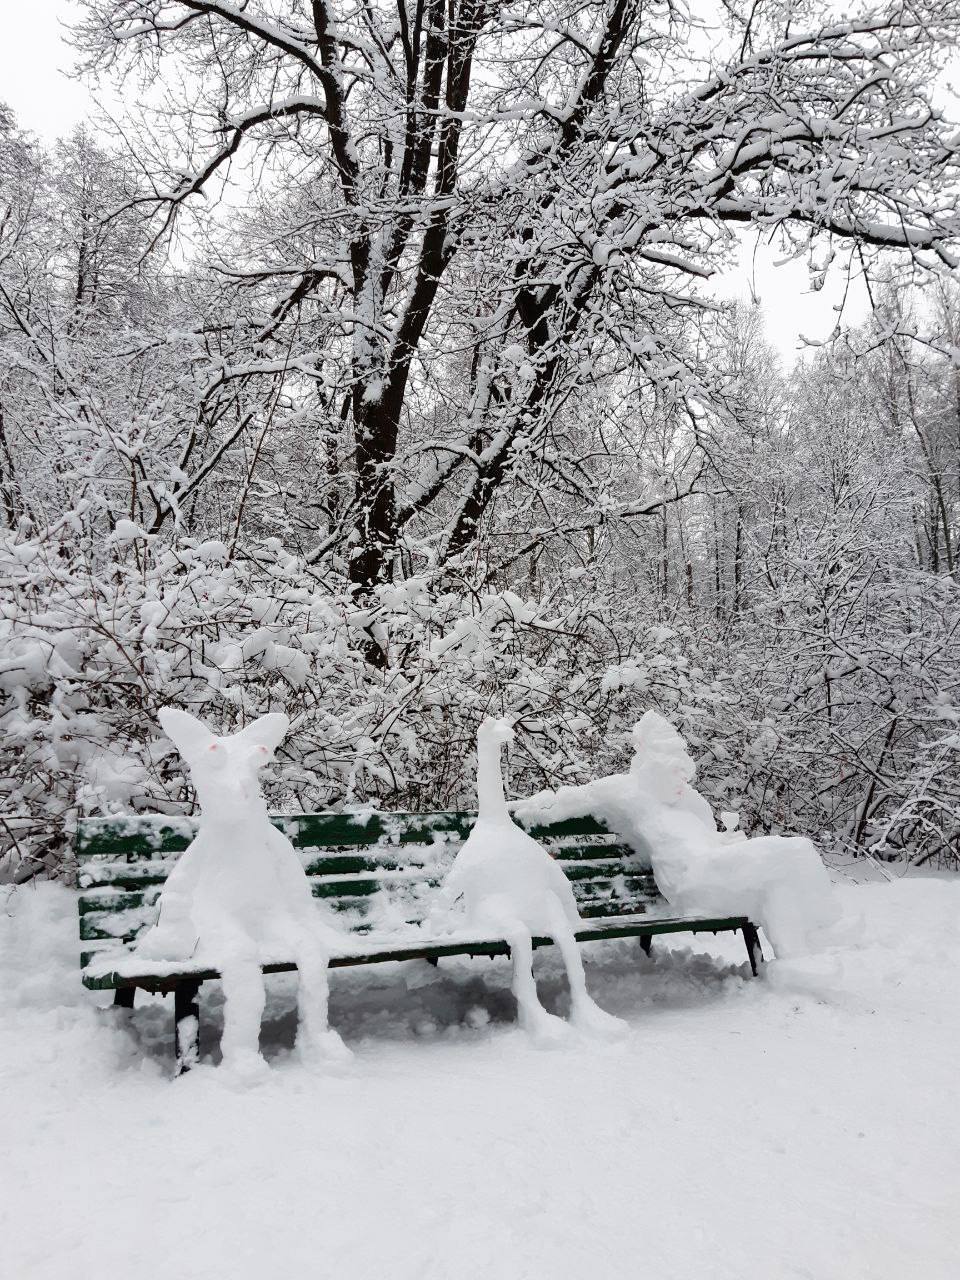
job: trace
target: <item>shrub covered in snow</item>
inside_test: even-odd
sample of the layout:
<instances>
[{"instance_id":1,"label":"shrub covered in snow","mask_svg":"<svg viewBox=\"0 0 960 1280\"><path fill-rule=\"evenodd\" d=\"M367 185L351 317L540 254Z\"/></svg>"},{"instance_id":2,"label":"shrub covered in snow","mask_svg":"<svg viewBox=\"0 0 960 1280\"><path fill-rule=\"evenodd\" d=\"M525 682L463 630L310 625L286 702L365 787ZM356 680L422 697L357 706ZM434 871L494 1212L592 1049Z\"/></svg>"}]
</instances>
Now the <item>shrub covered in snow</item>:
<instances>
[{"instance_id":1,"label":"shrub covered in snow","mask_svg":"<svg viewBox=\"0 0 960 1280\"><path fill-rule=\"evenodd\" d=\"M476 727L487 714L509 713L516 725L511 784L519 795L618 771L630 759L630 729L644 708L658 706L680 728L698 756L701 789L717 810L738 810L745 831L787 830L937 853L958 828L956 701L941 693L952 651L929 630L951 625L925 607L928 627L844 673L844 696L829 719L814 710L831 666L798 682L772 655L762 662L746 645L735 649L688 625L645 624L637 602L558 591L541 603L481 586L464 574L434 572L382 587L362 608L332 574L323 578L274 539L229 553L221 542L141 535L103 540L98 514L82 507L45 530L0 533L0 828L6 877L69 867L69 834L77 815L128 811L189 812L194 799L180 762L169 754L154 728L159 706L182 705L226 733L267 711L284 711L292 726L282 750L283 782L267 783L271 805L296 811L369 804L390 808L472 807L471 747ZM895 732L878 741L871 708L898 680ZM372 631L385 643L387 665L372 667L364 655Z\"/></svg>"},{"instance_id":2,"label":"shrub covered in snow","mask_svg":"<svg viewBox=\"0 0 960 1280\"><path fill-rule=\"evenodd\" d=\"M475 726L488 710L507 707L524 722L521 769L540 779L580 778L592 757L604 755L603 734L614 697L603 689L605 629L582 607L551 614L508 593L464 593L460 584L414 580L382 590L372 607L359 609L346 590L332 591L275 541L230 559L223 544L182 539L171 545L140 537L114 543L94 557L92 521L81 511L39 537L0 537L0 569L5 601L0 619L0 742L7 869L38 859L60 866L71 824L78 814L126 810L176 812L193 804L182 766L157 738L156 710L169 703L188 708L226 732L269 710L283 710L293 726L282 752L284 779L270 794L274 805L305 810L368 803L415 808L469 805L473 787L466 763ZM393 661L381 671L365 662L364 647L372 627L387 639Z\"/></svg>"}]
</instances>

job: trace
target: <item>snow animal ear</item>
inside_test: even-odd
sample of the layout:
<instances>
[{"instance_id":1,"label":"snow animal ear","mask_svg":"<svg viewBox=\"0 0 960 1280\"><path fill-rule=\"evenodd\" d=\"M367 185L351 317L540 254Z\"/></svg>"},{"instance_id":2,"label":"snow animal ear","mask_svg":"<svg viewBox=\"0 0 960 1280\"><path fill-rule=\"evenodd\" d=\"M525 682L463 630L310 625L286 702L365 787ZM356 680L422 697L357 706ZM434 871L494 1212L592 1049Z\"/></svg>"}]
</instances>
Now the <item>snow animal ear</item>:
<instances>
[{"instance_id":1,"label":"snow animal ear","mask_svg":"<svg viewBox=\"0 0 960 1280\"><path fill-rule=\"evenodd\" d=\"M177 748L183 758L190 763L216 743L217 739L201 721L184 711L169 707L158 710L158 719L162 728Z\"/></svg>"},{"instance_id":2,"label":"snow animal ear","mask_svg":"<svg viewBox=\"0 0 960 1280\"><path fill-rule=\"evenodd\" d=\"M271 755L289 731L289 719L285 714L279 712L263 715L235 735L235 739Z\"/></svg>"}]
</instances>

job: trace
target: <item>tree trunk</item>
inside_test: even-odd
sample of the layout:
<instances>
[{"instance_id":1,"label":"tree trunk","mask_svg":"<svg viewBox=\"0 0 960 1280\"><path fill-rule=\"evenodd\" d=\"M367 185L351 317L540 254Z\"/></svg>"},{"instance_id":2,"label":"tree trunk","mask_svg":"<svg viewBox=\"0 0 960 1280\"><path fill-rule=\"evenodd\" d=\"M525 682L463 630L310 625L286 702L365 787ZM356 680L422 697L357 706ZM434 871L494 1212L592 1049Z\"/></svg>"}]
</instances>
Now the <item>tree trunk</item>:
<instances>
[{"instance_id":1,"label":"tree trunk","mask_svg":"<svg viewBox=\"0 0 960 1280\"><path fill-rule=\"evenodd\" d=\"M364 398L363 387L354 392L353 407L356 447L356 508L355 541L350 550L349 581L359 603L373 601L375 589L392 579L397 546L396 508L393 468L397 436L397 419L380 400L368 404ZM384 667L388 655L372 635L364 650L367 660L376 667Z\"/></svg>"}]
</instances>

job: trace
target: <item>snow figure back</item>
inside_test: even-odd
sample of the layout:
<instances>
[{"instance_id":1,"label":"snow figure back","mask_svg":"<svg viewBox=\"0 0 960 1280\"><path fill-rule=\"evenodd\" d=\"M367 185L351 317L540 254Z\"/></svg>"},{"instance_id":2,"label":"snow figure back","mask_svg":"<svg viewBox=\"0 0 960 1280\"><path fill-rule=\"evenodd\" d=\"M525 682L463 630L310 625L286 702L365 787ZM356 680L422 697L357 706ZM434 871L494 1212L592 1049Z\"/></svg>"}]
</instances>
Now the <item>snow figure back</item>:
<instances>
[{"instance_id":1,"label":"snow figure back","mask_svg":"<svg viewBox=\"0 0 960 1280\"><path fill-rule=\"evenodd\" d=\"M258 775L290 727L285 714L267 714L232 736L218 737L187 712L165 707L158 713L159 722L187 763L201 807L198 832L164 883L157 926L144 935L136 950L152 958L176 960L203 953L220 971L225 999L222 1051L225 1064L246 1075L265 1068L257 1046L265 998L262 962L278 955L295 960L299 973L298 1053L307 1060L340 1058L348 1054L338 1035L327 1027L328 945L336 930L312 898L309 882L291 842L270 823Z\"/></svg>"},{"instance_id":2,"label":"snow figure back","mask_svg":"<svg viewBox=\"0 0 960 1280\"><path fill-rule=\"evenodd\" d=\"M601 1034L620 1033L626 1025L599 1008L587 993L581 955L574 935L580 919L569 881L559 866L536 841L514 823L505 803L500 760L502 744L512 739L512 729L508 721L487 719L480 726L477 739L478 818L474 827L460 850L445 882L446 895L462 899L470 925L495 930L509 943L514 964L513 990L517 999L521 1026L540 1042L556 1041L568 1030L562 1020L548 1013L538 1001L532 970L532 933L553 936L564 960L571 992L571 1021L582 1030Z\"/></svg>"}]
</instances>

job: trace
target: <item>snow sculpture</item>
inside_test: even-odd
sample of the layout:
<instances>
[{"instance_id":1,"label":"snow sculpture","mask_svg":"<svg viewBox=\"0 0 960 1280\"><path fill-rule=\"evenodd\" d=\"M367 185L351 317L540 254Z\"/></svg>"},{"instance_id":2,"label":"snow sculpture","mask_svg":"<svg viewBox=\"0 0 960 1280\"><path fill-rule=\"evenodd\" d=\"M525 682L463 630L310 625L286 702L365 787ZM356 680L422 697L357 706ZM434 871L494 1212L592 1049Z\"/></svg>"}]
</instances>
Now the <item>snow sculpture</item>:
<instances>
[{"instance_id":1,"label":"snow sculpture","mask_svg":"<svg viewBox=\"0 0 960 1280\"><path fill-rule=\"evenodd\" d=\"M266 1067L257 1047L265 998L262 961L280 956L295 960L299 973L297 1050L303 1060L314 1061L349 1056L338 1034L328 1028L328 948L336 931L312 897L309 881L289 840L269 820L258 776L289 728L288 717L279 713L267 714L233 735L219 738L187 712L165 707L159 713L159 722L188 765L201 807L198 833L178 861L162 889L158 924L141 938L136 951L155 959L186 959L201 951L221 973L225 1003L222 1048L224 1064L243 1074L254 1074Z\"/></svg>"},{"instance_id":2,"label":"snow sculpture","mask_svg":"<svg viewBox=\"0 0 960 1280\"><path fill-rule=\"evenodd\" d=\"M825 868L812 842L802 837L772 836L749 838L734 830L719 834L709 804L691 785L696 769L679 732L658 713L647 710L633 731L635 754L630 774L637 791L636 825L650 851L657 883L667 900L682 913L746 915L761 923L778 958L802 955L814 947L824 930L838 921L840 910Z\"/></svg>"},{"instance_id":3,"label":"snow sculpture","mask_svg":"<svg viewBox=\"0 0 960 1280\"><path fill-rule=\"evenodd\" d=\"M532 934L551 935L560 950L568 976L571 996L571 1022L580 1029L595 1034L616 1034L625 1029L625 1023L601 1010L587 993L581 954L574 935L580 919L570 884L560 867L539 844L513 822L507 809L503 790L500 759L502 744L512 738L512 728L506 720L485 720L479 729L477 740L478 818L445 880L446 896L463 899L470 925L494 932L508 942L513 960L513 991L518 1002L520 1026L540 1042L553 1042L568 1031L562 1020L547 1012L539 1002L532 970Z\"/></svg>"}]
</instances>

